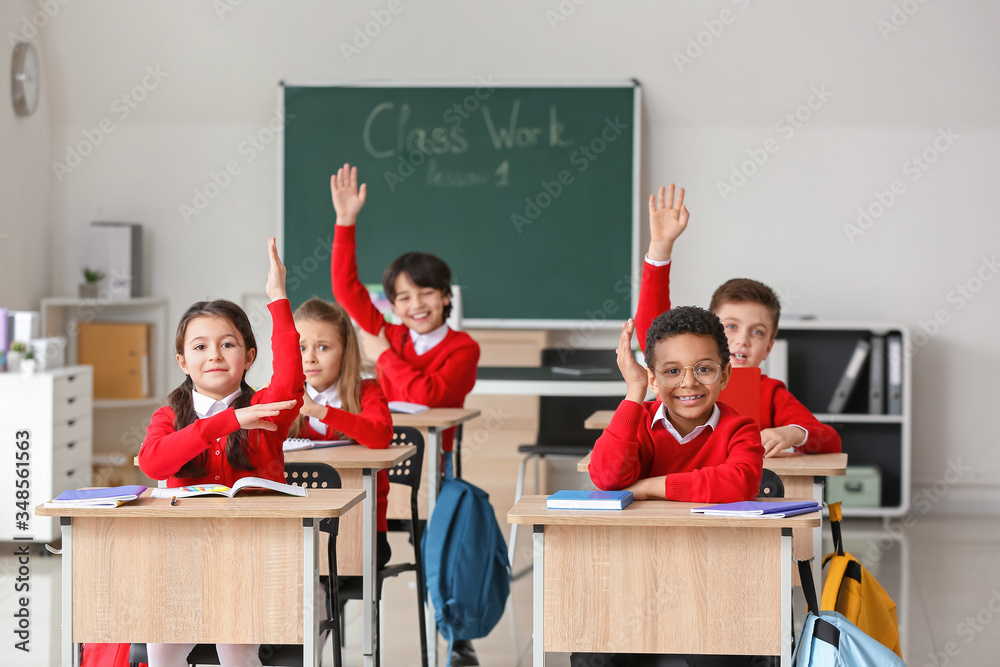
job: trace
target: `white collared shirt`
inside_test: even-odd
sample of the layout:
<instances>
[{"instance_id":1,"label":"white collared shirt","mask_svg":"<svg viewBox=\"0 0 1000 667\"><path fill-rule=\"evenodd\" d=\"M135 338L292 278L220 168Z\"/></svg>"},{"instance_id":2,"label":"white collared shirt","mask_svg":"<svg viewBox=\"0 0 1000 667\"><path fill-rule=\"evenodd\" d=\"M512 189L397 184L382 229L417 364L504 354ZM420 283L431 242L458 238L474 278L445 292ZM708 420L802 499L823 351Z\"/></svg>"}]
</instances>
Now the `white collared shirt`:
<instances>
[{"instance_id":1,"label":"white collared shirt","mask_svg":"<svg viewBox=\"0 0 1000 667\"><path fill-rule=\"evenodd\" d=\"M232 404L242 393L241 388L221 400L216 400L202 394L196 390L192 390L193 406L197 416L200 419L211 417L228 409Z\"/></svg>"},{"instance_id":2,"label":"white collared shirt","mask_svg":"<svg viewBox=\"0 0 1000 667\"><path fill-rule=\"evenodd\" d=\"M327 406L335 408L342 408L342 402L339 396L339 387L336 383L321 393L307 383L306 390L311 399L319 405ZM310 416L309 421L310 428L323 435L328 434L328 426L320 420Z\"/></svg>"},{"instance_id":3,"label":"white collared shirt","mask_svg":"<svg viewBox=\"0 0 1000 667\"><path fill-rule=\"evenodd\" d=\"M417 355L421 356L432 349L444 340L449 330L448 324L444 324L439 327L425 334L420 334L410 328L409 332Z\"/></svg>"},{"instance_id":4,"label":"white collared shirt","mask_svg":"<svg viewBox=\"0 0 1000 667\"><path fill-rule=\"evenodd\" d=\"M713 430L717 428L721 418L721 412L717 404L713 405L713 410L709 420L705 423L694 428L690 433L682 438L672 423L668 420L665 406L661 403L653 418L652 423L654 426L660 421L671 435L682 445L688 443L696 438L705 430L710 428Z\"/></svg>"}]
</instances>

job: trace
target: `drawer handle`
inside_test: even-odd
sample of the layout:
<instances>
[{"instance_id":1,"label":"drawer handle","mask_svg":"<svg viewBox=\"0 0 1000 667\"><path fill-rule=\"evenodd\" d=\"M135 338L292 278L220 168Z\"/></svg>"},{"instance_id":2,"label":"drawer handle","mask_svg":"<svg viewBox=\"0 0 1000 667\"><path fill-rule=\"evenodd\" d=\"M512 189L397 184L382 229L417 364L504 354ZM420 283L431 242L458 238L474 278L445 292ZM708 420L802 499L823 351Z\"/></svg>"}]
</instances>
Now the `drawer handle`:
<instances>
[{"instance_id":1,"label":"drawer handle","mask_svg":"<svg viewBox=\"0 0 1000 667\"><path fill-rule=\"evenodd\" d=\"M857 483L849 483L845 484L845 490L852 493L857 493L862 491L863 486L861 482Z\"/></svg>"},{"instance_id":2,"label":"drawer handle","mask_svg":"<svg viewBox=\"0 0 1000 667\"><path fill-rule=\"evenodd\" d=\"M68 376L67 377L67 381L71 382L75 381L76 377L75 375L70 375Z\"/></svg>"},{"instance_id":3,"label":"drawer handle","mask_svg":"<svg viewBox=\"0 0 1000 667\"><path fill-rule=\"evenodd\" d=\"M75 419L73 420L68 420L67 422L67 426L70 427L74 426L76 421Z\"/></svg>"},{"instance_id":4,"label":"drawer handle","mask_svg":"<svg viewBox=\"0 0 1000 667\"><path fill-rule=\"evenodd\" d=\"M68 398L67 401L69 404L73 404L74 403L76 399L75 397L70 397L72 398Z\"/></svg>"},{"instance_id":5,"label":"drawer handle","mask_svg":"<svg viewBox=\"0 0 1000 667\"><path fill-rule=\"evenodd\" d=\"M74 442L67 443L67 448L70 449L72 449L76 444L75 440Z\"/></svg>"},{"instance_id":6,"label":"drawer handle","mask_svg":"<svg viewBox=\"0 0 1000 667\"><path fill-rule=\"evenodd\" d=\"M67 477L72 477L75 473L75 469L73 470L67 471L67 474L66 472Z\"/></svg>"}]
</instances>

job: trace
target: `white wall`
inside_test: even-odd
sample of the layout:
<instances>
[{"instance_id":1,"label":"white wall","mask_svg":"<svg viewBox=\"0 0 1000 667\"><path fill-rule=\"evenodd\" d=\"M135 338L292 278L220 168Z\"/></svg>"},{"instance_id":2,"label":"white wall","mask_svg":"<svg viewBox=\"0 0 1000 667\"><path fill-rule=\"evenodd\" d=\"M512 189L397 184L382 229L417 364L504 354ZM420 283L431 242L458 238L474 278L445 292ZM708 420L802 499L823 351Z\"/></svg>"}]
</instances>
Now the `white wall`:
<instances>
[{"instance_id":1,"label":"white wall","mask_svg":"<svg viewBox=\"0 0 1000 667\"><path fill-rule=\"evenodd\" d=\"M50 203L52 187L48 169L51 137L49 67L45 52L46 38L44 29L37 29L31 18L39 9L29 0L19 0L0 3L0 33L3 37L0 53L0 70L3 74L2 94L5 99L0 106L0 236L0 306L12 309L36 309L41 298L49 293L51 275L47 241L50 224ZM32 116L23 119L16 116L11 102L9 80L14 41L33 41L40 57L40 77L42 88L38 108ZM43 14L36 20L41 24L48 24L48 17Z\"/></svg>"},{"instance_id":2,"label":"white wall","mask_svg":"<svg viewBox=\"0 0 1000 667\"><path fill-rule=\"evenodd\" d=\"M82 230L93 219L141 221L148 234L147 284L152 294L170 296L172 322L192 300L262 291L266 273L265 238L275 233L278 157L275 145L248 164L236 147L272 118L278 80L471 80L491 74L496 80L581 80L635 77L643 84L645 128L642 191L673 180L686 186L693 221L675 249L674 302L706 304L713 288L725 278L749 274L783 293L787 310L828 318L896 320L916 329L940 309L949 320L915 355L914 476L927 483L941 478L950 460L974 467L961 481L965 493L1000 492L995 379L1000 373L995 337L1000 279L987 282L961 309L947 297L954 285L973 280L984 258L1000 251L994 196L1000 140L1000 45L995 38L1000 6L988 1L905 3L914 14L884 38L877 21L891 21L891 2L583 2L403 2L401 12L349 63L339 47L389 2L243 2L94 0L67 4L44 31L47 96L54 123L50 159L59 160L105 117L115 129L62 181L40 175L35 154L45 135L13 154L32 157L33 169L23 171L4 159L3 193L12 192L33 221L13 228L20 235L45 221L39 200L52 193L52 292L75 292ZM177 209L232 159L243 160L243 171L203 213L186 225ZM884 215L851 244L843 228L897 178L906 188ZM723 199L716 184L771 137L779 148L739 190ZM939 129L950 129L959 136L916 182L902 169L910 156L932 146ZM815 87L832 93L792 137L775 122L805 103ZM114 100L141 83L149 67L168 73L125 118ZM673 56L700 37L707 45L693 62L679 68ZM565 21L549 25L559 7L576 9ZM5 148L12 120L0 118ZM36 268L18 252L18 266Z\"/></svg>"}]
</instances>

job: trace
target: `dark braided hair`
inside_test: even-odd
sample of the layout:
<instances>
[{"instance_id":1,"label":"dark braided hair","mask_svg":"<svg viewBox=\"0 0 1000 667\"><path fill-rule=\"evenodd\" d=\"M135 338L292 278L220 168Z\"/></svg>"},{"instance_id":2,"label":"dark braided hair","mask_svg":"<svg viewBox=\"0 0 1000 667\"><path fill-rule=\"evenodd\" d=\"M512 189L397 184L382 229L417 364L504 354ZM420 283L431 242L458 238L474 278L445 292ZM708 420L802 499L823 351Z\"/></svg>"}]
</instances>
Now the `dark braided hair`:
<instances>
[{"instance_id":1,"label":"dark braided hair","mask_svg":"<svg viewBox=\"0 0 1000 667\"><path fill-rule=\"evenodd\" d=\"M718 317L710 311L696 306L679 306L665 312L653 320L647 331L645 347L645 360L648 368L654 368L654 361L655 348L658 342L683 334L703 335L713 337L718 346L723 368L730 362L728 342L723 325Z\"/></svg>"}]
</instances>

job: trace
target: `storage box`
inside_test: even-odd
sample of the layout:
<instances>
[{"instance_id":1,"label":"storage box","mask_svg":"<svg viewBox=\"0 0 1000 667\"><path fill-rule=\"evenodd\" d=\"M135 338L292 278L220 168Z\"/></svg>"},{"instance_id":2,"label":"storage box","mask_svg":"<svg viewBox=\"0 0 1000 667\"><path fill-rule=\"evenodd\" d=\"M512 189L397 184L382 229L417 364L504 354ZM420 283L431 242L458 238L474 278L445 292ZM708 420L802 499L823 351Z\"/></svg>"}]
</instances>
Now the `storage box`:
<instances>
[{"instance_id":1,"label":"storage box","mask_svg":"<svg viewBox=\"0 0 1000 667\"><path fill-rule=\"evenodd\" d=\"M826 478L825 493L827 503L842 501L844 507L867 508L876 508L881 506L881 474L880 469L874 466L847 466L845 476L831 476Z\"/></svg>"},{"instance_id":2,"label":"storage box","mask_svg":"<svg viewBox=\"0 0 1000 667\"><path fill-rule=\"evenodd\" d=\"M77 331L77 364L94 366L94 398L107 399L135 399L148 398L151 385L148 354L151 324L145 323L94 322L80 322Z\"/></svg>"},{"instance_id":3,"label":"storage box","mask_svg":"<svg viewBox=\"0 0 1000 667\"><path fill-rule=\"evenodd\" d=\"M38 338L30 341L29 346L33 351L37 364L37 371L46 371L64 367L66 364L66 353L67 341L65 337L61 336L52 336L54 337Z\"/></svg>"}]
</instances>

